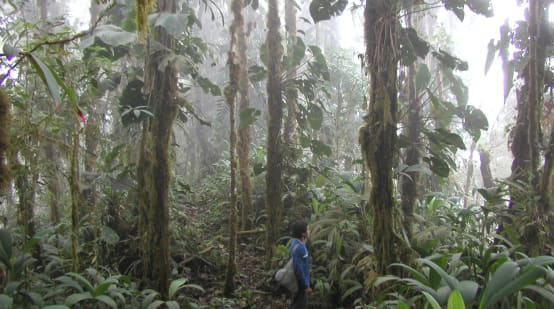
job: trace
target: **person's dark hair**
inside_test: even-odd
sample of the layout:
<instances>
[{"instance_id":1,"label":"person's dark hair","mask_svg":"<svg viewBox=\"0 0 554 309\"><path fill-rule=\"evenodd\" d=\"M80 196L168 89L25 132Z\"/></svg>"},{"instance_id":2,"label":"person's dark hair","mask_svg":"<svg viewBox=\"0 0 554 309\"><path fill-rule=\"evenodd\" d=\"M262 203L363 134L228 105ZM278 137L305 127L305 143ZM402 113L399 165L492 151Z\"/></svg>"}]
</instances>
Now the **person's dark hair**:
<instances>
[{"instance_id":1,"label":"person's dark hair","mask_svg":"<svg viewBox=\"0 0 554 309\"><path fill-rule=\"evenodd\" d=\"M290 227L292 237L297 238L301 238L303 233L304 233L307 231L308 225L306 222L300 221L295 221L297 222L293 222Z\"/></svg>"}]
</instances>

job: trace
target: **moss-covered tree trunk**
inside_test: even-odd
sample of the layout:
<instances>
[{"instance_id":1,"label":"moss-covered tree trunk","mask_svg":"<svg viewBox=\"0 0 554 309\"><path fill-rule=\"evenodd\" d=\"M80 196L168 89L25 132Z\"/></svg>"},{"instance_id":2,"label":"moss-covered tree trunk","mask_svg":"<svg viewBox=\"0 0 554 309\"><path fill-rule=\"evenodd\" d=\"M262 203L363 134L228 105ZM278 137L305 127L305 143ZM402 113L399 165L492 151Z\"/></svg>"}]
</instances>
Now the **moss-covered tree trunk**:
<instances>
[{"instance_id":1,"label":"moss-covered tree trunk","mask_svg":"<svg viewBox=\"0 0 554 309\"><path fill-rule=\"evenodd\" d=\"M252 187L251 183L249 158L250 154L250 148L252 141L252 126L244 126L239 128L239 146L238 151L240 171L241 187L241 226L243 230L250 229L252 226L253 207L252 198ZM240 97L239 113L243 113L251 107L250 100L250 93L249 89L250 85L248 75L248 68L246 34L244 24L244 18L240 9L233 6L233 13L237 23L236 27L237 35L238 59L240 66L239 70L238 89Z\"/></svg>"},{"instance_id":2,"label":"moss-covered tree trunk","mask_svg":"<svg viewBox=\"0 0 554 309\"><path fill-rule=\"evenodd\" d=\"M541 44L546 39L547 33L542 33L545 29L546 13L545 6L546 2L542 0L529 0L528 31L529 37L527 49L528 53L528 60L527 65L522 74L524 83L517 93L517 117L514 129L514 137L511 149L514 158L512 164L512 180L524 184L527 188L523 191L515 187L511 188L510 195L510 207L515 211L523 211L527 214L526 218L536 218L537 222L513 222L512 230L521 225L526 225L525 229L519 240L526 248L529 255L541 254L544 246L544 237L540 229L544 227L542 210L540 206L533 202L532 196L540 195L539 185L540 179L538 168L540 157L539 147L541 139L540 119L543 99L542 93L545 59L545 45Z\"/></svg>"},{"instance_id":3,"label":"moss-covered tree trunk","mask_svg":"<svg viewBox=\"0 0 554 309\"><path fill-rule=\"evenodd\" d=\"M297 98L298 96L296 88L292 87L287 87L285 101L286 99L287 113L283 135L284 145L290 150L286 152L289 156L293 154L295 143L296 130L297 122L296 118L297 112ZM289 48L287 50L288 57L293 58L294 47L297 38L296 5L295 1L285 1L285 27L289 44ZM297 72L297 66L292 66L286 70L286 80L289 81L293 80L296 76Z\"/></svg>"},{"instance_id":4,"label":"moss-covered tree trunk","mask_svg":"<svg viewBox=\"0 0 554 309\"><path fill-rule=\"evenodd\" d=\"M387 273L389 265L402 259L401 253L405 245L400 237L395 233L395 225L396 204L394 196L393 167L397 153L397 90L398 40L399 24L398 20L399 4L394 0L381 0L377 1L367 0L365 10L365 38L366 50L365 57L370 77L369 98L369 107L364 126L360 128L360 143L364 161L370 173L371 181L371 188L369 194L369 206L372 211L372 242L374 249L376 272L381 275Z\"/></svg>"},{"instance_id":5,"label":"moss-covered tree trunk","mask_svg":"<svg viewBox=\"0 0 554 309\"><path fill-rule=\"evenodd\" d=\"M54 225L60 223L61 217L63 187L61 174L57 168L63 165L59 157L59 153L54 144L48 143L44 146L44 150L46 158L50 167L45 172L46 184L48 191L48 205L50 222Z\"/></svg>"},{"instance_id":6,"label":"moss-covered tree trunk","mask_svg":"<svg viewBox=\"0 0 554 309\"><path fill-rule=\"evenodd\" d=\"M282 171L281 132L283 114L282 110L281 77L281 59L282 55L281 36L279 32L280 24L277 0L269 0L268 5L267 21L268 31L266 40L267 44L269 58L268 65L268 80L267 84L268 102L268 123L267 146L266 198L267 220L266 243L266 264L269 268L275 251L276 242L279 236L279 232L278 228L282 213L281 188Z\"/></svg>"},{"instance_id":7,"label":"moss-covered tree trunk","mask_svg":"<svg viewBox=\"0 0 554 309\"><path fill-rule=\"evenodd\" d=\"M237 212L237 189L236 178L237 164L236 149L237 137L235 119L236 106L235 101L239 87L241 69L242 64L238 58L236 48L240 29L243 23L241 11L243 6L242 0L232 0L231 7L234 18L230 28L231 37L227 63L229 67L229 84L224 88L225 99L229 109L230 144L229 148L230 156L230 191L229 234L229 252L225 282L224 287L224 295L230 297L235 289L235 284L234 280L237 272L236 255L236 247L238 219Z\"/></svg>"},{"instance_id":8,"label":"moss-covered tree trunk","mask_svg":"<svg viewBox=\"0 0 554 309\"><path fill-rule=\"evenodd\" d=\"M420 139L421 107L420 101L416 89L415 76L416 78L416 69L415 65L408 66L407 82L409 103L408 104L408 117L404 132L407 138L410 143L407 147L405 153L405 164L409 166L420 164L420 155L418 147ZM419 173L415 171L406 173L409 175L401 177L401 207L403 214L402 225L409 240L412 236L413 214L416 201L418 197L418 191Z\"/></svg>"},{"instance_id":9,"label":"moss-covered tree trunk","mask_svg":"<svg viewBox=\"0 0 554 309\"><path fill-rule=\"evenodd\" d=\"M71 197L71 238L72 272L78 272L80 265L79 257L78 253L79 243L78 237L79 233L80 211L81 203L81 194L79 182L80 182L79 163L79 156L80 134L78 127L73 135L73 145L70 160L70 174L69 181Z\"/></svg>"},{"instance_id":10,"label":"moss-covered tree trunk","mask_svg":"<svg viewBox=\"0 0 554 309\"><path fill-rule=\"evenodd\" d=\"M142 275L146 283L167 297L170 275L169 240L169 189L171 172L169 148L173 124L177 114L177 73L174 64L170 62L163 64L165 57L171 56L175 48L175 39L162 27L158 25L148 39L148 54L146 59L144 92L148 99L148 104L152 111L153 115L148 121L144 122L141 145L141 149L137 173L139 189L139 229L141 244ZM158 0L157 5L158 13L176 13L176 0Z\"/></svg>"},{"instance_id":11,"label":"moss-covered tree trunk","mask_svg":"<svg viewBox=\"0 0 554 309\"><path fill-rule=\"evenodd\" d=\"M484 187L487 188L492 188L494 185L494 181L490 167L490 154L484 150L480 150L479 152L480 158L480 169Z\"/></svg>"},{"instance_id":12,"label":"moss-covered tree trunk","mask_svg":"<svg viewBox=\"0 0 554 309\"><path fill-rule=\"evenodd\" d=\"M11 119L10 112L10 103L7 95L0 89L0 196L4 196L5 193L11 180L11 172L7 163L9 160L8 156L10 143L9 140L9 131Z\"/></svg>"}]
</instances>

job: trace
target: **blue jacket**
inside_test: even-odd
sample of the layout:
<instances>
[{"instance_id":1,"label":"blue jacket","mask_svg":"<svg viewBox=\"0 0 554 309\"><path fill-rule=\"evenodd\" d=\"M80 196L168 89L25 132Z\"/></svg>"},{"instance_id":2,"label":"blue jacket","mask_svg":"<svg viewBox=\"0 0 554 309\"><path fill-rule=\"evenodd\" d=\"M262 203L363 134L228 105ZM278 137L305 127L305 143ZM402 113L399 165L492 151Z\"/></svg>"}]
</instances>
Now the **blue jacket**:
<instances>
[{"instance_id":1,"label":"blue jacket","mask_svg":"<svg viewBox=\"0 0 554 309\"><path fill-rule=\"evenodd\" d=\"M307 248L305 244L296 238L291 241L289 249L289 255L291 255L293 259L294 270L299 284L299 289L305 289L310 287L310 261Z\"/></svg>"}]
</instances>

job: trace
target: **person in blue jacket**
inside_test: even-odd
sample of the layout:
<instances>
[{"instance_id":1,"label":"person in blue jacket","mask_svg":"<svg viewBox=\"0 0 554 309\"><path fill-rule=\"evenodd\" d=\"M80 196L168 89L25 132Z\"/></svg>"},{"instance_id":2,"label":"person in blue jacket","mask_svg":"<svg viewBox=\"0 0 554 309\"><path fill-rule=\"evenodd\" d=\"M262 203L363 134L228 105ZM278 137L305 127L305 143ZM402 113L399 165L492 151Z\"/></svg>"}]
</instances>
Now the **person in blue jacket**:
<instances>
[{"instance_id":1,"label":"person in blue jacket","mask_svg":"<svg viewBox=\"0 0 554 309\"><path fill-rule=\"evenodd\" d=\"M289 254L292 256L295 274L298 282L298 290L297 294L293 296L292 302L289 308L292 309L300 309L307 308L307 296L313 293L310 284L310 261L308 251L305 242L309 237L310 231L308 224L302 221L296 221L291 226L291 230L293 239L290 243L289 250Z\"/></svg>"}]
</instances>

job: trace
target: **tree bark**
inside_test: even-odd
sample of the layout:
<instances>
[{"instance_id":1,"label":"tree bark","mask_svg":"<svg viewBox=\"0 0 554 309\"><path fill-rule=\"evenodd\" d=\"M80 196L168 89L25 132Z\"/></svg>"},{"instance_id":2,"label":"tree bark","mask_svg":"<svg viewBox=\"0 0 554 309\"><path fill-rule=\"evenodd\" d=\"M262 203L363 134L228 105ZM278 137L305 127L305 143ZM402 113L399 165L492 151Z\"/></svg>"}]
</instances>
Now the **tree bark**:
<instances>
[{"instance_id":1,"label":"tree bark","mask_svg":"<svg viewBox=\"0 0 554 309\"><path fill-rule=\"evenodd\" d=\"M540 118L542 106L542 94L546 47L540 44L543 26L546 12L544 6L545 2L538 0L529 0L528 32L529 36L528 47L528 62L523 72L524 83L517 94L517 109L518 113L514 130L514 137L512 145L513 160L512 165L512 180L526 185L525 193L517 188L510 188L510 208L523 211L528 214L530 218L536 218L540 221L544 217L540 206L535 203L529 203L529 197L533 195L540 195L539 187L540 177L538 169L540 157L539 147L541 138ZM529 255L541 254L544 246L544 238L539 230L542 225L541 221L534 224L526 224L527 227L519 239L526 248ZM514 227L520 223L514 222Z\"/></svg>"},{"instance_id":2,"label":"tree bark","mask_svg":"<svg viewBox=\"0 0 554 309\"><path fill-rule=\"evenodd\" d=\"M175 39L162 27L156 27L148 41L148 54L145 67L145 92L148 98L148 104L152 109L153 117L144 123L139 164L137 172L139 189L139 228L141 243L141 254L143 277L145 281L163 295L167 297L170 275L169 240L169 190L171 169L170 168L169 146L172 133L172 129L177 113L177 73L173 63L168 63L162 68L160 63L175 50ZM174 0L157 0L158 13L175 13L177 8Z\"/></svg>"},{"instance_id":3,"label":"tree bark","mask_svg":"<svg viewBox=\"0 0 554 309\"><path fill-rule=\"evenodd\" d=\"M274 255L276 243L278 235L278 226L281 218L282 208L281 192L282 166L281 139L281 130L283 114L282 110L281 77L281 59L282 55L281 36L279 32L280 24L277 0L269 0L268 4L267 23L268 28L267 39L267 46L269 55L267 88L268 98L268 118L267 151L266 194L267 222L266 245L266 262L268 269L271 265L271 259Z\"/></svg>"},{"instance_id":4,"label":"tree bark","mask_svg":"<svg viewBox=\"0 0 554 309\"><path fill-rule=\"evenodd\" d=\"M369 206L372 210L372 241L374 249L376 272L381 275L389 272L388 266L392 263L406 258L403 256L405 244L395 231L395 209L396 205L394 196L393 171L394 158L397 151L397 77L398 51L394 50L398 46L398 32L400 26L397 17L399 10L397 1L383 0L376 1L367 0L365 8L365 34L366 52L365 57L370 77L369 111L364 117L365 125L360 128L359 137L364 161L369 170L371 178L371 189L369 195Z\"/></svg>"},{"instance_id":5,"label":"tree bark","mask_svg":"<svg viewBox=\"0 0 554 309\"><path fill-rule=\"evenodd\" d=\"M237 234L237 193L236 174L237 166L236 149L237 137L235 119L235 112L236 108L235 100L239 89L239 85L241 77L242 63L237 57L235 47L237 43L240 29L243 22L241 11L243 6L242 0L232 0L231 7L234 18L230 28L231 37L227 63L229 67L229 82L224 91L226 102L229 108L230 146L229 145L230 157L230 191L231 193L229 219L229 252L225 282L224 287L224 295L230 297L235 289L235 284L234 279L237 272L236 256Z\"/></svg>"},{"instance_id":6,"label":"tree bark","mask_svg":"<svg viewBox=\"0 0 554 309\"><path fill-rule=\"evenodd\" d=\"M241 227L243 230L252 228L252 222L251 218L254 214L252 199L252 188L250 176L249 158L250 152L250 145L252 142L252 126L239 128L239 146L238 151L240 171L241 187ZM233 7L234 15L237 22L236 30L238 50L239 70L238 89L240 96L239 114L251 107L250 98L248 68L246 36L244 24L244 18L240 9Z\"/></svg>"},{"instance_id":7,"label":"tree bark","mask_svg":"<svg viewBox=\"0 0 554 309\"><path fill-rule=\"evenodd\" d=\"M79 243L78 237L79 233L79 227L80 211L81 199L79 183L80 176L79 175L79 154L80 134L77 129L73 136L73 145L70 162L70 179L69 177L71 196L71 216L72 228L71 241L72 263L72 272L79 272L79 257L78 253Z\"/></svg>"},{"instance_id":8,"label":"tree bark","mask_svg":"<svg viewBox=\"0 0 554 309\"><path fill-rule=\"evenodd\" d=\"M482 177L484 187L487 188L492 188L494 185L494 181L491 170L490 169L490 154L484 150L480 150L479 152L480 158L480 169Z\"/></svg>"}]
</instances>

